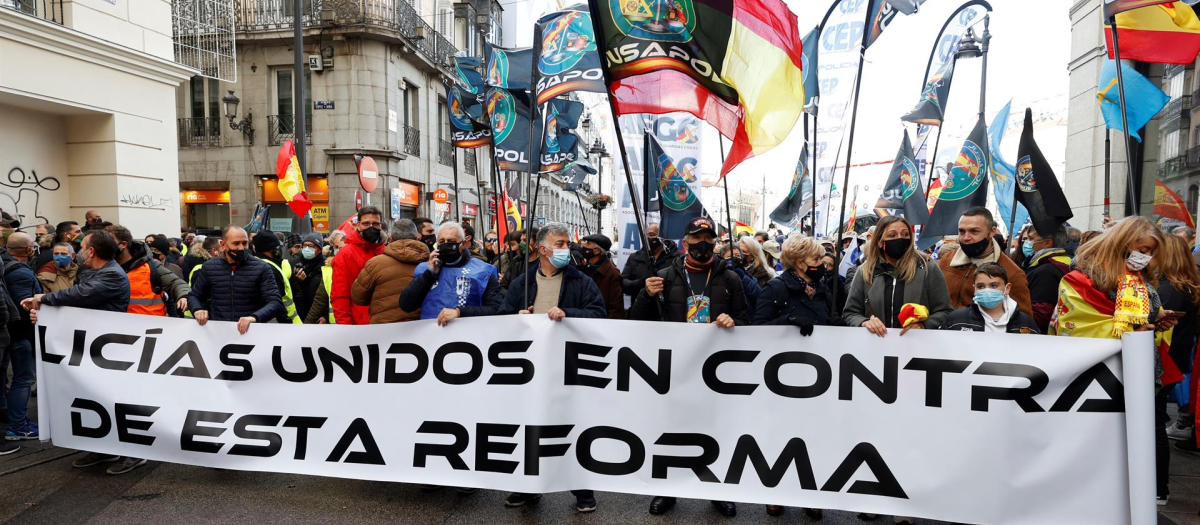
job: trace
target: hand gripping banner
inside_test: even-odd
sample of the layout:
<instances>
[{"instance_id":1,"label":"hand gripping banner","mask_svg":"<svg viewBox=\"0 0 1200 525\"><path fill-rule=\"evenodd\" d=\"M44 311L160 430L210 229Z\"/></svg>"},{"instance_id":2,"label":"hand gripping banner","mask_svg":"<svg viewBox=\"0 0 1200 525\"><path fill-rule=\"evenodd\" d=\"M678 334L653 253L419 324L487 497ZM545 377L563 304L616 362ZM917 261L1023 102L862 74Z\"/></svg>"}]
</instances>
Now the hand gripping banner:
<instances>
[{"instance_id":1,"label":"hand gripping banner","mask_svg":"<svg viewBox=\"0 0 1200 525\"><path fill-rule=\"evenodd\" d=\"M233 323L211 321L203 328L191 320L47 307L38 316L38 403L43 438L63 447L209 467L531 492L589 489L916 516L968 523L1085 525L1154 523L1152 340L1149 333L1130 334L1124 341L1027 335L918 331L879 338L862 329L820 327L808 338L792 326L744 327L569 319L556 323L541 315L460 319L443 328L430 321L364 326L254 324L241 336Z\"/></svg>"}]
</instances>

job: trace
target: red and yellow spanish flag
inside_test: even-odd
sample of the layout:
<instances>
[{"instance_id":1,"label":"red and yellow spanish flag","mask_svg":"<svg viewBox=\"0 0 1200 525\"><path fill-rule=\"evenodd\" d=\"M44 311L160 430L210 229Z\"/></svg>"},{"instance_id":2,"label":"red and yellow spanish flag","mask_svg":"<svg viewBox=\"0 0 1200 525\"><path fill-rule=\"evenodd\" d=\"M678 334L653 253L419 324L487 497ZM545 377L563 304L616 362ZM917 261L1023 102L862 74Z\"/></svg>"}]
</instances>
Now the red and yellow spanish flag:
<instances>
[{"instance_id":1,"label":"red and yellow spanish flag","mask_svg":"<svg viewBox=\"0 0 1200 525\"><path fill-rule=\"evenodd\" d=\"M738 238L745 234L753 235L755 233L755 229L739 221L734 221L734 228L735 232L734 234L734 238Z\"/></svg>"},{"instance_id":2,"label":"red and yellow spanish flag","mask_svg":"<svg viewBox=\"0 0 1200 525\"><path fill-rule=\"evenodd\" d=\"M780 144L793 128L804 107L802 38L797 29L797 18L781 0L684 0L661 3L629 0L590 0L603 65L611 74L612 83L608 87L619 114L688 112L710 123L733 142L721 171L722 177L746 158L761 154Z\"/></svg>"},{"instance_id":3,"label":"red and yellow spanish flag","mask_svg":"<svg viewBox=\"0 0 1200 525\"><path fill-rule=\"evenodd\" d=\"M1119 39L1121 58L1125 60L1135 60L1145 62L1173 64L1192 64L1200 51L1200 20L1193 8L1182 1L1176 1L1171 3L1142 7L1118 13L1115 18ZM1111 27L1106 25L1104 31L1109 57L1115 59L1112 44Z\"/></svg>"},{"instance_id":4,"label":"red and yellow spanish flag","mask_svg":"<svg viewBox=\"0 0 1200 525\"><path fill-rule=\"evenodd\" d=\"M1155 185L1153 213L1164 218L1173 219L1184 223L1190 228L1195 228L1195 223L1184 202L1177 194L1163 184L1160 180L1156 180Z\"/></svg>"},{"instance_id":5,"label":"red and yellow spanish flag","mask_svg":"<svg viewBox=\"0 0 1200 525\"><path fill-rule=\"evenodd\" d=\"M927 206L930 212L933 210L942 190L942 186L939 178L933 181L929 187L927 199Z\"/></svg>"},{"instance_id":6,"label":"red and yellow spanish flag","mask_svg":"<svg viewBox=\"0 0 1200 525\"><path fill-rule=\"evenodd\" d=\"M293 141L288 139L282 146L277 157L276 172L278 179L278 189L288 203L288 207L298 216L303 218L314 205L308 200L304 185L304 179L299 166Z\"/></svg>"}]
</instances>

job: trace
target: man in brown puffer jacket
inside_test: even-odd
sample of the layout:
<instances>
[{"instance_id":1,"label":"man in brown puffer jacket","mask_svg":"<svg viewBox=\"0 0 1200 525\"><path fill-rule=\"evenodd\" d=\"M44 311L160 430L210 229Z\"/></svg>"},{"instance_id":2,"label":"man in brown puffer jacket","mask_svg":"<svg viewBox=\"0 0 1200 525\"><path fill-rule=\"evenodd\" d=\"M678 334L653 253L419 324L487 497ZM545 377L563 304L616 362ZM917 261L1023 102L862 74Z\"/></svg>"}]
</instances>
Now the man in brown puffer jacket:
<instances>
[{"instance_id":1,"label":"man in brown puffer jacket","mask_svg":"<svg viewBox=\"0 0 1200 525\"><path fill-rule=\"evenodd\" d=\"M428 260L430 255L429 248L422 242L418 240L417 230L414 222L407 219L396 220L391 229L391 243L387 245L383 253L370 259L354 282L351 291L351 300L359 306L369 306L369 324L381 324L420 320L421 313L419 309L410 313L400 309L399 298L404 289L412 282L417 265Z\"/></svg>"}]
</instances>

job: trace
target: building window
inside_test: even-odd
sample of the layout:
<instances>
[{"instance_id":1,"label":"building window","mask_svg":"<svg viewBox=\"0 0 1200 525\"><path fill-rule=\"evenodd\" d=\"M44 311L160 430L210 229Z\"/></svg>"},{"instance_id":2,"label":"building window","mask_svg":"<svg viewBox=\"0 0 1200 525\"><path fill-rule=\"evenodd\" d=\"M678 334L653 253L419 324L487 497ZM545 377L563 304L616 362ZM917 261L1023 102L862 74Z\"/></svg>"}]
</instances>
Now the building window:
<instances>
[{"instance_id":1,"label":"building window","mask_svg":"<svg viewBox=\"0 0 1200 525\"><path fill-rule=\"evenodd\" d=\"M221 109L219 98L219 80L212 78L207 78L196 76L190 80L190 102L192 118L219 118Z\"/></svg>"},{"instance_id":2,"label":"building window","mask_svg":"<svg viewBox=\"0 0 1200 525\"><path fill-rule=\"evenodd\" d=\"M437 125L437 134L438 140L446 140L449 130L449 125L447 121L448 117L448 112L446 106L447 103L445 98L439 95L437 108L438 112Z\"/></svg>"},{"instance_id":3,"label":"building window","mask_svg":"<svg viewBox=\"0 0 1200 525\"><path fill-rule=\"evenodd\" d=\"M277 110L276 114L281 116L285 115L290 116L294 115L294 83L293 70L289 68L276 70L275 97ZM312 77L311 70L304 69L305 81L305 101L308 108L308 115L311 115L312 107Z\"/></svg>"},{"instance_id":4,"label":"building window","mask_svg":"<svg viewBox=\"0 0 1200 525\"><path fill-rule=\"evenodd\" d=\"M1166 134L1162 139L1160 150L1160 161L1165 161L1176 158L1180 155L1181 131L1177 129Z\"/></svg>"},{"instance_id":5,"label":"building window","mask_svg":"<svg viewBox=\"0 0 1200 525\"><path fill-rule=\"evenodd\" d=\"M1187 196L1187 206L1189 213L1193 216L1197 216L1197 205L1200 200L1200 185L1196 184L1189 185Z\"/></svg>"},{"instance_id":6,"label":"building window","mask_svg":"<svg viewBox=\"0 0 1200 525\"><path fill-rule=\"evenodd\" d=\"M1177 99L1184 95L1184 84L1185 76L1182 71L1169 79L1167 93L1172 100Z\"/></svg>"}]
</instances>

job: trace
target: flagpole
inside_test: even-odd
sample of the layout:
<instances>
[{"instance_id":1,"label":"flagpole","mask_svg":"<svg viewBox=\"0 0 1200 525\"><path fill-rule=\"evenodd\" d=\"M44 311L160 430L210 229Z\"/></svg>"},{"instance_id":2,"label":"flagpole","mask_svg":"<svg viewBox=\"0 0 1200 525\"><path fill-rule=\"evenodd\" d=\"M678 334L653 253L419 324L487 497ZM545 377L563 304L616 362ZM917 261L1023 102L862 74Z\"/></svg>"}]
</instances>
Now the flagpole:
<instances>
[{"instance_id":1,"label":"flagpole","mask_svg":"<svg viewBox=\"0 0 1200 525\"><path fill-rule=\"evenodd\" d=\"M854 87L851 117L847 147L847 157L842 190L842 200L839 215L837 235L835 239L835 246L840 247L844 226L846 201L848 196L848 180L851 167L851 163L858 105L867 44L867 39L870 32L870 17L872 10L870 4L866 8L866 15L864 19L864 27L860 49L860 57ZM838 271L841 262L842 250L835 250L835 258L834 271ZM831 304L837 304L840 287L834 286Z\"/></svg>"},{"instance_id":2,"label":"flagpole","mask_svg":"<svg viewBox=\"0 0 1200 525\"><path fill-rule=\"evenodd\" d=\"M929 159L929 169L925 191L926 200L928 198L928 194L931 188L933 179L936 172L936 160L937 150L939 146L941 133L944 126L944 121L937 126L938 130L935 136L935 142L933 147L932 154Z\"/></svg>"},{"instance_id":3,"label":"flagpole","mask_svg":"<svg viewBox=\"0 0 1200 525\"><path fill-rule=\"evenodd\" d=\"M1110 216L1110 175L1111 147L1110 132L1106 125L1105 130L1105 146L1104 169L1104 192L1103 213L1106 217Z\"/></svg>"},{"instance_id":4,"label":"flagpole","mask_svg":"<svg viewBox=\"0 0 1200 525\"><path fill-rule=\"evenodd\" d=\"M591 234L590 226L586 215L586 211L583 206L581 199L577 191L573 193L575 193L581 212L581 219L583 222L585 230L590 236Z\"/></svg>"},{"instance_id":5,"label":"flagpole","mask_svg":"<svg viewBox=\"0 0 1200 525\"><path fill-rule=\"evenodd\" d=\"M725 198L725 207L727 227L731 247L734 240L734 236L733 221L731 213L730 201L728 189L728 176L724 176L722 180ZM725 160L725 153L722 134L718 133L719 143L719 149L723 166Z\"/></svg>"},{"instance_id":6,"label":"flagpole","mask_svg":"<svg viewBox=\"0 0 1200 525\"><path fill-rule=\"evenodd\" d=\"M1127 167L1127 202L1134 215L1140 215L1139 204L1134 192L1133 166L1131 133L1129 129L1122 69L1119 47L1117 22L1115 16L1109 19L1113 43L1113 48L1118 89L1120 98L1120 105L1122 125L1125 135L1125 143Z\"/></svg>"},{"instance_id":7,"label":"flagpole","mask_svg":"<svg viewBox=\"0 0 1200 525\"><path fill-rule=\"evenodd\" d=\"M819 105L814 105L812 114L813 126L813 138L809 145L809 160L812 165L810 172L810 184L813 186L812 191L812 207L810 211L811 217L811 234L814 239L817 237L816 226L817 195L816 191L817 187L816 150L815 145L817 136L819 132L818 117ZM801 192L803 183L801 181Z\"/></svg>"},{"instance_id":8,"label":"flagpole","mask_svg":"<svg viewBox=\"0 0 1200 525\"><path fill-rule=\"evenodd\" d=\"M809 139L809 116L807 112L803 112L803 134L805 146L807 146ZM803 235L803 222L804 217L798 215L795 220ZM801 199L803 196L803 176L801 171L801 178L799 181L799 189L801 193ZM815 228L812 231L812 236L815 240ZM804 161L803 156L798 161Z\"/></svg>"},{"instance_id":9,"label":"flagpole","mask_svg":"<svg viewBox=\"0 0 1200 525\"><path fill-rule=\"evenodd\" d=\"M454 146L452 141L452 153L453 179L455 195L455 212L456 222L461 223L462 196L461 196L459 188L459 174L457 158L457 147Z\"/></svg>"}]
</instances>

